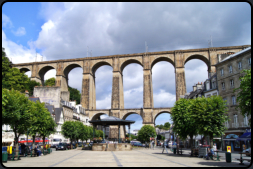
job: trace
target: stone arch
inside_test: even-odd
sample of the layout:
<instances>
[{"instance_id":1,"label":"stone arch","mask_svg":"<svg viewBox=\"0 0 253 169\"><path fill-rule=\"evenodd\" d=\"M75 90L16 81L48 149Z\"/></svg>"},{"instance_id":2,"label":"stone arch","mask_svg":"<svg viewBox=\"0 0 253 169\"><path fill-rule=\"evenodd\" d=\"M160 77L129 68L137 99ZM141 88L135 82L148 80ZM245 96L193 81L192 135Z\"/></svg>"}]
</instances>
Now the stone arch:
<instances>
[{"instance_id":1,"label":"stone arch","mask_svg":"<svg viewBox=\"0 0 253 169\"><path fill-rule=\"evenodd\" d=\"M71 70L78 67L82 68L82 66L78 64L74 63L72 64L70 64L64 68L63 73L66 79L67 84L68 86L68 75Z\"/></svg>"},{"instance_id":2,"label":"stone arch","mask_svg":"<svg viewBox=\"0 0 253 169\"><path fill-rule=\"evenodd\" d=\"M23 67L23 68L18 69L21 71L19 72L23 72L24 70L24 74L25 73L29 71L32 71L28 68Z\"/></svg>"},{"instance_id":3,"label":"stone arch","mask_svg":"<svg viewBox=\"0 0 253 169\"><path fill-rule=\"evenodd\" d=\"M202 55L198 54L193 54L195 55L192 55L188 57L187 58L184 63L184 65L189 61L193 59L198 59L202 61L207 65L209 71L211 69L211 65L209 59Z\"/></svg>"},{"instance_id":4,"label":"stone arch","mask_svg":"<svg viewBox=\"0 0 253 169\"><path fill-rule=\"evenodd\" d=\"M41 80L42 84L43 86L44 84L44 77L47 72L52 69L56 69L52 66L47 65L47 66L42 67L38 72L38 74Z\"/></svg>"},{"instance_id":5,"label":"stone arch","mask_svg":"<svg viewBox=\"0 0 253 169\"><path fill-rule=\"evenodd\" d=\"M141 113L135 112L128 112L126 113L122 116L122 119L125 120L128 116L132 114L136 114L140 115L143 120L143 117L139 114Z\"/></svg>"},{"instance_id":6,"label":"stone arch","mask_svg":"<svg viewBox=\"0 0 253 169\"><path fill-rule=\"evenodd\" d=\"M96 120L102 115L106 114L107 116L108 114L104 112L98 112L100 113L95 113L90 119L92 120L90 121Z\"/></svg>"},{"instance_id":7,"label":"stone arch","mask_svg":"<svg viewBox=\"0 0 253 169\"><path fill-rule=\"evenodd\" d=\"M154 121L153 122L155 126L155 121L157 117L161 114L166 113L171 114L171 112L164 110L162 111L161 111L154 115Z\"/></svg>"},{"instance_id":8,"label":"stone arch","mask_svg":"<svg viewBox=\"0 0 253 169\"><path fill-rule=\"evenodd\" d=\"M173 62L170 58L162 56L160 57L159 57L153 60L152 64L151 62L151 68L150 66L151 70L155 64L161 61L165 61L171 63L175 68L175 65L174 60Z\"/></svg>"},{"instance_id":9,"label":"stone arch","mask_svg":"<svg viewBox=\"0 0 253 169\"><path fill-rule=\"evenodd\" d=\"M128 65L132 63L136 63L142 66L143 68L143 65L139 60L135 59L129 59L125 61L121 64L120 69L121 73L123 73L124 68Z\"/></svg>"},{"instance_id":10,"label":"stone arch","mask_svg":"<svg viewBox=\"0 0 253 169\"><path fill-rule=\"evenodd\" d=\"M95 76L95 73L99 67L100 68L102 66L107 65L112 67L112 66L109 62L105 61L101 61L96 63L92 66L91 72L92 71L93 76Z\"/></svg>"}]
</instances>

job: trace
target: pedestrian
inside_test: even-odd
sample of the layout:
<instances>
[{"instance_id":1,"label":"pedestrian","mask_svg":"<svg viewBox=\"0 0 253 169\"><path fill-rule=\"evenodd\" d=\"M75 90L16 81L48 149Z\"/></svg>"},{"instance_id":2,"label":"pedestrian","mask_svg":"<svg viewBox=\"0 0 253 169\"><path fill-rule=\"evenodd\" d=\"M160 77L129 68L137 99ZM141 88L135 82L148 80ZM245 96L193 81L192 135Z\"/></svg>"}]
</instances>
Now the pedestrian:
<instances>
[{"instance_id":1,"label":"pedestrian","mask_svg":"<svg viewBox=\"0 0 253 169\"><path fill-rule=\"evenodd\" d=\"M26 146L23 142L21 145L21 155L24 155L25 154L25 150Z\"/></svg>"},{"instance_id":2,"label":"pedestrian","mask_svg":"<svg viewBox=\"0 0 253 169\"><path fill-rule=\"evenodd\" d=\"M38 146L35 146L35 153L38 154L36 155L40 157L41 156L41 152L38 148Z\"/></svg>"}]
</instances>

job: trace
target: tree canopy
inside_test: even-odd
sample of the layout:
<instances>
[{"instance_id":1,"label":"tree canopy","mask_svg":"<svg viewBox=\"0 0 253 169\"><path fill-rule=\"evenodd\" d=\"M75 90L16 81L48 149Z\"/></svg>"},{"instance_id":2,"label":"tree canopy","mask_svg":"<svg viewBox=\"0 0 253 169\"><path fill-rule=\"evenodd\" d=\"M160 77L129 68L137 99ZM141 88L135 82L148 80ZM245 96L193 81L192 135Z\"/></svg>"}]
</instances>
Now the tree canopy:
<instances>
[{"instance_id":1,"label":"tree canopy","mask_svg":"<svg viewBox=\"0 0 253 169\"><path fill-rule=\"evenodd\" d=\"M16 144L18 143L18 139L21 134L25 134L26 133L28 128L31 127L31 126L34 119L33 113L34 115L34 107L32 102L23 94L13 89L10 90L6 89L2 89L2 104L3 102L2 106L2 124L10 125L11 129L12 128L15 135L15 140Z\"/></svg>"},{"instance_id":2,"label":"tree canopy","mask_svg":"<svg viewBox=\"0 0 253 169\"><path fill-rule=\"evenodd\" d=\"M172 109L172 114L171 114L174 125L173 129L183 140L189 135L192 141L193 135L202 134L210 136L211 144L211 148L213 145L213 135L221 136L225 130L224 122L228 120L227 111L227 107L224 100L219 96L214 96L207 98L206 97L191 99L190 100L184 99L180 99L177 101Z\"/></svg>"},{"instance_id":3,"label":"tree canopy","mask_svg":"<svg viewBox=\"0 0 253 169\"><path fill-rule=\"evenodd\" d=\"M80 91L76 89L69 86L68 89L70 93L70 100L74 101L75 99L76 101L77 102L75 103L80 104L81 95Z\"/></svg>"},{"instance_id":4,"label":"tree canopy","mask_svg":"<svg viewBox=\"0 0 253 169\"><path fill-rule=\"evenodd\" d=\"M190 145L192 145L193 135L196 135L198 132L198 125L196 122L196 115L197 114L193 113L192 107L193 109L193 102L194 101L182 98L175 102L174 108L173 106L172 111L171 117L173 121L174 127L173 126L173 131L177 133L183 140L187 138L188 134L190 136L191 140ZM195 111L199 111L196 109L195 107Z\"/></svg>"},{"instance_id":5,"label":"tree canopy","mask_svg":"<svg viewBox=\"0 0 253 169\"><path fill-rule=\"evenodd\" d=\"M55 81L57 80L53 77L51 78L50 78L46 80L45 79L44 86L55 86Z\"/></svg>"},{"instance_id":6,"label":"tree canopy","mask_svg":"<svg viewBox=\"0 0 253 169\"><path fill-rule=\"evenodd\" d=\"M251 115L251 69L248 70L243 70L242 73L245 74L241 77L240 78L241 84L240 82L240 87L235 89L234 91L239 91L238 95L237 96L237 100L238 106L236 107L240 109L243 116L247 116ZM250 127L251 125L251 119L250 117L249 121Z\"/></svg>"},{"instance_id":7,"label":"tree canopy","mask_svg":"<svg viewBox=\"0 0 253 169\"><path fill-rule=\"evenodd\" d=\"M155 137L156 135L156 131L154 127L149 125L144 125L138 132L138 140L142 141L146 141L148 142L150 141L150 137Z\"/></svg>"}]
</instances>

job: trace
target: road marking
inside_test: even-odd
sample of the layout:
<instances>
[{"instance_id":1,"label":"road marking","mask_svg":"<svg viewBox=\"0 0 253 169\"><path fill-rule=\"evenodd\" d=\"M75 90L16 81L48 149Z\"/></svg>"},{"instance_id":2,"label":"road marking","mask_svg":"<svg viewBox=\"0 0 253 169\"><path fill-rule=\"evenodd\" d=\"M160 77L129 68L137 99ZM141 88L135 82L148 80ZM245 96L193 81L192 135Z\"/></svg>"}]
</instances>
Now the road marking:
<instances>
[{"instance_id":1,"label":"road marking","mask_svg":"<svg viewBox=\"0 0 253 169\"><path fill-rule=\"evenodd\" d=\"M167 161L181 165L188 167L192 167L190 166L188 166L184 164L172 161L164 158L158 157L159 156L149 154L144 152L138 151L139 152L150 155L151 156L153 156L157 158L163 159Z\"/></svg>"},{"instance_id":2,"label":"road marking","mask_svg":"<svg viewBox=\"0 0 253 169\"><path fill-rule=\"evenodd\" d=\"M52 167L65 161L73 157L82 153L84 153L82 152L80 153L79 153L70 157L67 158L61 161L50 166L47 167Z\"/></svg>"},{"instance_id":3,"label":"road marking","mask_svg":"<svg viewBox=\"0 0 253 169\"><path fill-rule=\"evenodd\" d=\"M113 152L114 151L111 151L118 166L119 167L123 167L119 160Z\"/></svg>"}]
</instances>

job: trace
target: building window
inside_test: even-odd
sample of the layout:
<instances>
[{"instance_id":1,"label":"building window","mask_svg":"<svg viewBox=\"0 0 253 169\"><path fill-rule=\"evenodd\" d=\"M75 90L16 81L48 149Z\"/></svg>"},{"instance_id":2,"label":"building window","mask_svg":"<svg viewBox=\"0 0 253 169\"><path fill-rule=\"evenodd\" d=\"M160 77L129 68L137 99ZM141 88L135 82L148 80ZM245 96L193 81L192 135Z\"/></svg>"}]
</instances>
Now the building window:
<instances>
[{"instance_id":1,"label":"building window","mask_svg":"<svg viewBox=\"0 0 253 169\"><path fill-rule=\"evenodd\" d=\"M207 98L211 97L211 94L209 94L208 93Z\"/></svg>"},{"instance_id":2,"label":"building window","mask_svg":"<svg viewBox=\"0 0 253 169\"><path fill-rule=\"evenodd\" d=\"M235 113L234 118L234 123L237 124L238 122L238 117Z\"/></svg>"},{"instance_id":3,"label":"building window","mask_svg":"<svg viewBox=\"0 0 253 169\"><path fill-rule=\"evenodd\" d=\"M212 89L216 88L216 81L214 79L212 82Z\"/></svg>"},{"instance_id":4,"label":"building window","mask_svg":"<svg viewBox=\"0 0 253 169\"><path fill-rule=\"evenodd\" d=\"M222 68L220 71L221 76L225 75L224 74L224 72Z\"/></svg>"},{"instance_id":5,"label":"building window","mask_svg":"<svg viewBox=\"0 0 253 169\"><path fill-rule=\"evenodd\" d=\"M227 106L228 105L227 98L223 98L223 102L224 100Z\"/></svg>"},{"instance_id":6,"label":"building window","mask_svg":"<svg viewBox=\"0 0 253 169\"><path fill-rule=\"evenodd\" d=\"M88 119L86 119L86 123L88 123Z\"/></svg>"},{"instance_id":7,"label":"building window","mask_svg":"<svg viewBox=\"0 0 253 169\"><path fill-rule=\"evenodd\" d=\"M232 80L230 80L230 87L233 88L234 86L234 81Z\"/></svg>"},{"instance_id":8,"label":"building window","mask_svg":"<svg viewBox=\"0 0 253 169\"><path fill-rule=\"evenodd\" d=\"M206 90L209 90L210 89L209 85L209 81L207 81L206 84Z\"/></svg>"},{"instance_id":9,"label":"building window","mask_svg":"<svg viewBox=\"0 0 253 169\"><path fill-rule=\"evenodd\" d=\"M247 127L248 125L248 117L246 115L244 118L244 124L243 128L244 126Z\"/></svg>"},{"instance_id":10,"label":"building window","mask_svg":"<svg viewBox=\"0 0 253 169\"><path fill-rule=\"evenodd\" d=\"M251 65L251 58L248 58L248 64Z\"/></svg>"},{"instance_id":11,"label":"building window","mask_svg":"<svg viewBox=\"0 0 253 169\"><path fill-rule=\"evenodd\" d=\"M238 69L241 70L242 69L242 65L241 62L238 62Z\"/></svg>"},{"instance_id":12,"label":"building window","mask_svg":"<svg viewBox=\"0 0 253 169\"><path fill-rule=\"evenodd\" d=\"M223 82L221 83L222 87L222 90L225 90L225 82Z\"/></svg>"},{"instance_id":13,"label":"building window","mask_svg":"<svg viewBox=\"0 0 253 169\"><path fill-rule=\"evenodd\" d=\"M229 68L229 73L232 73L232 65L230 65Z\"/></svg>"},{"instance_id":14,"label":"building window","mask_svg":"<svg viewBox=\"0 0 253 169\"><path fill-rule=\"evenodd\" d=\"M236 105L236 100L235 96L232 96L232 105Z\"/></svg>"},{"instance_id":15,"label":"building window","mask_svg":"<svg viewBox=\"0 0 253 169\"><path fill-rule=\"evenodd\" d=\"M218 93L213 93L213 96L216 96L217 94Z\"/></svg>"}]
</instances>

